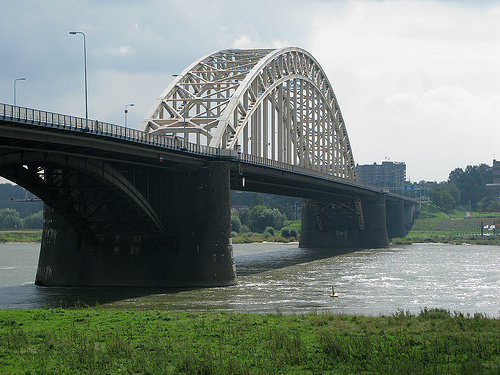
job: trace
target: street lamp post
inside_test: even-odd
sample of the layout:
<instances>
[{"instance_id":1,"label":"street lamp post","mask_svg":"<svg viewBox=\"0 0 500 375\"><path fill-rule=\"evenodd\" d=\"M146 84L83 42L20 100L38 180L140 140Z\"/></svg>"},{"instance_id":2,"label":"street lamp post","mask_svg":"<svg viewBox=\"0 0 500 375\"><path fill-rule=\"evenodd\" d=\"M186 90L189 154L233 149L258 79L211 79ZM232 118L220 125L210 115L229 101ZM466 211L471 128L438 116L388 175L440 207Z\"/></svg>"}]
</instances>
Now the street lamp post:
<instances>
[{"instance_id":1,"label":"street lamp post","mask_svg":"<svg viewBox=\"0 0 500 375\"><path fill-rule=\"evenodd\" d=\"M134 105L132 102L131 104L127 104L125 107L124 113L125 119L125 126L127 129L127 117L128 111L127 107L131 106L130 107L134 106Z\"/></svg>"},{"instance_id":2,"label":"street lamp post","mask_svg":"<svg viewBox=\"0 0 500 375\"><path fill-rule=\"evenodd\" d=\"M186 104L187 104L185 100L183 102L183 123L184 141L183 140L184 145L183 148L186 149Z\"/></svg>"},{"instance_id":3,"label":"street lamp post","mask_svg":"<svg viewBox=\"0 0 500 375\"><path fill-rule=\"evenodd\" d=\"M27 79L24 77L16 79L14 81L14 108L16 105L16 85L17 81L24 81Z\"/></svg>"},{"instance_id":4,"label":"street lamp post","mask_svg":"<svg viewBox=\"0 0 500 375\"><path fill-rule=\"evenodd\" d=\"M80 34L83 36L84 56L84 70L85 90L85 104L86 116L85 118L86 122L86 127L88 127L88 99L87 78L87 64L86 43L86 37L84 32L78 31L72 31L68 33L72 35Z\"/></svg>"},{"instance_id":5,"label":"street lamp post","mask_svg":"<svg viewBox=\"0 0 500 375\"><path fill-rule=\"evenodd\" d=\"M186 107L187 103L185 99L183 101L183 131L184 135L183 144L183 148L186 149ZM178 75L174 74L173 77L183 77L182 75Z\"/></svg>"}]
</instances>

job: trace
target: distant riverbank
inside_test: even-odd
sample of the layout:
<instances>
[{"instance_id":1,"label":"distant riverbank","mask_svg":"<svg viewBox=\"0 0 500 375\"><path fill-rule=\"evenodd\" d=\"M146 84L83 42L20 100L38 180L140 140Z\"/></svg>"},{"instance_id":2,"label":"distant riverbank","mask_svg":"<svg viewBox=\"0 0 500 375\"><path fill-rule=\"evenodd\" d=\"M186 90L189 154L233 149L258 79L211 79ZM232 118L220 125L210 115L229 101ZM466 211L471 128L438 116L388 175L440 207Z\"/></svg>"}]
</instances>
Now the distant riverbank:
<instances>
[{"instance_id":1,"label":"distant riverbank","mask_svg":"<svg viewBox=\"0 0 500 375\"><path fill-rule=\"evenodd\" d=\"M436 236L416 237L396 238L392 239L391 243L397 245L405 244L430 243L457 244L456 245L466 244L475 245L500 245L500 236L488 236L472 235L460 236L457 235L453 236Z\"/></svg>"},{"instance_id":2,"label":"distant riverbank","mask_svg":"<svg viewBox=\"0 0 500 375\"><path fill-rule=\"evenodd\" d=\"M0 231L0 243L36 243L41 242L42 238L42 230L41 229L37 230L20 230Z\"/></svg>"}]
</instances>

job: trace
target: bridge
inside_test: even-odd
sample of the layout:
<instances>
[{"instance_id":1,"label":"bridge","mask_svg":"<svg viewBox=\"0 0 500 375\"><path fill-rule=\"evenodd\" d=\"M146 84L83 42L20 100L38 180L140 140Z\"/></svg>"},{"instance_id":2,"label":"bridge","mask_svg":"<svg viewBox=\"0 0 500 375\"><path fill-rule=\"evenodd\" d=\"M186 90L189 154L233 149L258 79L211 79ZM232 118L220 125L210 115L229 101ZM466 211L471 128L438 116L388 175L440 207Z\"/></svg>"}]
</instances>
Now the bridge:
<instances>
[{"instance_id":1,"label":"bridge","mask_svg":"<svg viewBox=\"0 0 500 375\"><path fill-rule=\"evenodd\" d=\"M43 237L35 283L39 285L202 286L232 285L236 282L230 236L230 190L262 192L302 198L301 247L371 248L388 246L390 238L405 237L420 207L417 202L357 182L354 160L345 125L336 97L324 71L310 54L298 47L274 50L224 50L203 57L184 70L159 97L137 130L97 121L4 104L0 104L0 175L26 188L45 202Z\"/></svg>"}]
</instances>

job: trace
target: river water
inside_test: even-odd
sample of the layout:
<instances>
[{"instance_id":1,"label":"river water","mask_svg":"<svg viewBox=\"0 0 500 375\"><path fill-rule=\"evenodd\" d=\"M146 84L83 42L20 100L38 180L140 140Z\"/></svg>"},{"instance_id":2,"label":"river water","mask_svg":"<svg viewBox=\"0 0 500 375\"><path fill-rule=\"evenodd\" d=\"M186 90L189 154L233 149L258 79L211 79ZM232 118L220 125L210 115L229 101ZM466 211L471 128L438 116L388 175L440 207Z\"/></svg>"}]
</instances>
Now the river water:
<instances>
[{"instance_id":1,"label":"river water","mask_svg":"<svg viewBox=\"0 0 500 375\"><path fill-rule=\"evenodd\" d=\"M497 318L500 313L500 246L417 244L348 252L321 249L301 249L295 244L258 243L234 246L235 260L239 284L228 287L197 289L127 288L84 288L38 287L33 284L39 253L39 244L0 244L0 308L30 308L60 306L73 306L79 301L91 305L97 304L112 308L184 310L219 310L241 312L298 314L312 312L324 312L368 315L391 314L401 310L417 313L424 308L440 308L472 314L479 312ZM332 285L338 297L331 298Z\"/></svg>"}]
</instances>

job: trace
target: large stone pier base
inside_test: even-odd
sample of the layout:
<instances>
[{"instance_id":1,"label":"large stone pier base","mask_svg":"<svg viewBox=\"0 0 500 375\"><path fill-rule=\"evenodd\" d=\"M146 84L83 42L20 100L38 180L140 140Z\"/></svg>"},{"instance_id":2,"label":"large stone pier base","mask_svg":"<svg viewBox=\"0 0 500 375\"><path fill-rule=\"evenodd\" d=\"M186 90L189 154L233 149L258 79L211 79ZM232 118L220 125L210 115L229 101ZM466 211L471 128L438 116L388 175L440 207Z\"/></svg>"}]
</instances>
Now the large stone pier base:
<instances>
[{"instance_id":1,"label":"large stone pier base","mask_svg":"<svg viewBox=\"0 0 500 375\"><path fill-rule=\"evenodd\" d=\"M360 228L358 215L353 211L345 210L347 203L341 204L333 202L316 201L304 199L302 203L302 221L300 242L299 247L320 248L373 248L384 247L389 244L386 221L386 203L384 195L362 198L363 228Z\"/></svg>"},{"instance_id":2,"label":"large stone pier base","mask_svg":"<svg viewBox=\"0 0 500 375\"><path fill-rule=\"evenodd\" d=\"M153 170L145 171L141 180L137 175L142 171L134 171L134 186L142 186L141 191L155 209L166 232L166 236L161 236L147 226L106 223L102 223L103 230L90 240L77 231L60 215L46 205L44 212L44 229L38 268L35 281L36 285L55 286L150 286L175 287L234 285L236 281L230 238L230 177L229 164L225 162L210 162L205 166L189 171ZM121 215L134 215L130 221L137 222L136 213L125 212Z\"/></svg>"}]
</instances>

